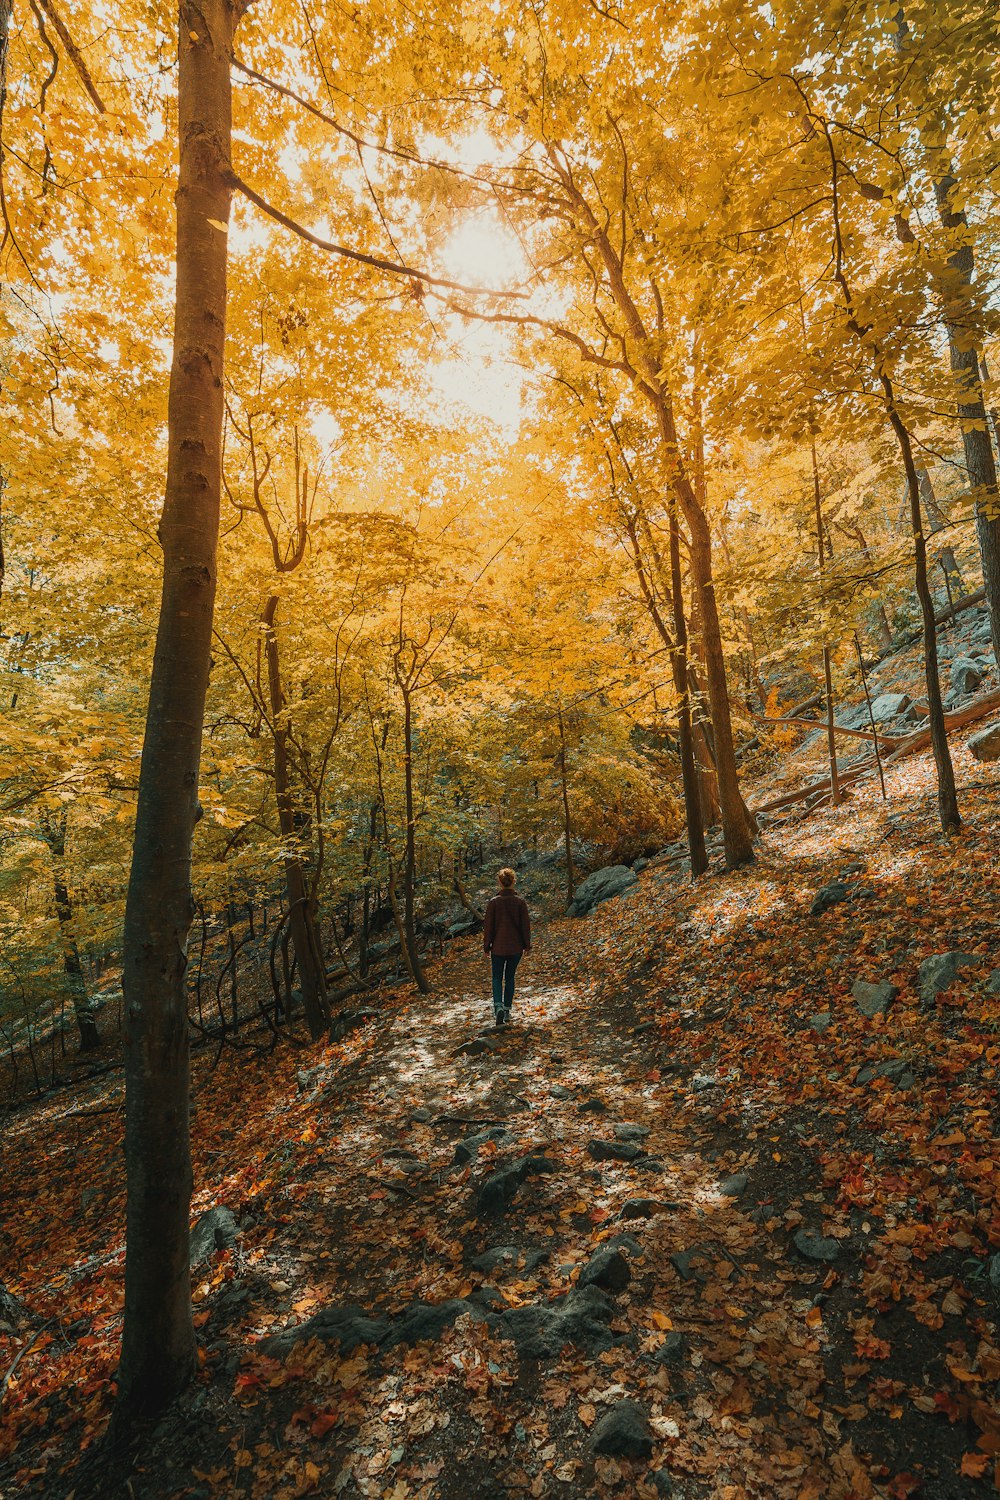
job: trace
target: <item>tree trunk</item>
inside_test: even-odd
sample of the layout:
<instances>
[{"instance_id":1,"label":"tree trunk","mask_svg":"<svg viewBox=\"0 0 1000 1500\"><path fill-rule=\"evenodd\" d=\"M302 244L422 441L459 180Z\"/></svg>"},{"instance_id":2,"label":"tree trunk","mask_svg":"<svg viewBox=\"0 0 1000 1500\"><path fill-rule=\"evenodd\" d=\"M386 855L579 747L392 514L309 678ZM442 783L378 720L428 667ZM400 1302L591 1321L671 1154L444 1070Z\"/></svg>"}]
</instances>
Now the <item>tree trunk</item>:
<instances>
[{"instance_id":1,"label":"tree trunk","mask_svg":"<svg viewBox=\"0 0 1000 1500\"><path fill-rule=\"evenodd\" d=\"M558 711L558 719L560 738L560 748L558 756L558 763L560 778L564 825L564 835L566 854L567 904L572 902L575 894L576 876L572 850L572 825L568 791L565 732L561 707Z\"/></svg>"},{"instance_id":2,"label":"tree trunk","mask_svg":"<svg viewBox=\"0 0 1000 1500\"><path fill-rule=\"evenodd\" d=\"M825 641L823 647L823 664L826 700L828 758L830 769L831 791L831 804L837 807L841 801L835 734L835 722L830 649ZM822 584L825 559L824 530L822 511L822 497L816 443L814 437L811 441L811 457L819 575Z\"/></svg>"},{"instance_id":3,"label":"tree trunk","mask_svg":"<svg viewBox=\"0 0 1000 1500\"><path fill-rule=\"evenodd\" d=\"M973 246L969 238L966 212L952 210L951 202L957 183L949 170L934 182L935 197L942 226L949 231L959 231L960 241L948 259L948 274L940 280L943 318L948 337L951 367L958 383L958 415L961 426L966 469L974 503L975 520L995 658L1000 663L1000 490L980 378L980 354L970 317L972 285L975 267Z\"/></svg>"},{"instance_id":4,"label":"tree trunk","mask_svg":"<svg viewBox=\"0 0 1000 1500\"><path fill-rule=\"evenodd\" d=\"M938 780L938 804L941 827L946 832L958 831L961 824L940 688L935 611L928 579L925 540L922 522L919 482L913 458L910 436L896 409L893 387L884 369L879 377L884 392L888 415L900 447L907 481L914 547L915 583L921 610L929 727Z\"/></svg>"},{"instance_id":5,"label":"tree trunk","mask_svg":"<svg viewBox=\"0 0 1000 1500\"><path fill-rule=\"evenodd\" d=\"M633 561L643 598L655 628L670 656L675 689L678 700L678 734L687 835L692 876L702 874L707 867L704 834L704 808L695 759L688 674L688 650L687 627L680 587L679 537L675 511L671 518L670 551L672 574L675 548L677 552L676 581L670 581L670 601L672 607L674 630L672 635L663 618L644 565L635 519L630 517L626 523L633 550ZM654 560L662 579L662 568L654 545ZM646 527L645 535L653 542ZM711 769L714 780L714 762Z\"/></svg>"},{"instance_id":6,"label":"tree trunk","mask_svg":"<svg viewBox=\"0 0 1000 1500\"><path fill-rule=\"evenodd\" d=\"M920 466L917 470L920 495L930 532L933 536L945 528L946 519L938 503L927 467ZM958 564L952 547L946 545L936 554L944 575L949 604L964 596L966 590Z\"/></svg>"},{"instance_id":7,"label":"tree trunk","mask_svg":"<svg viewBox=\"0 0 1000 1500\"><path fill-rule=\"evenodd\" d=\"M283 861L289 909L291 938L297 963L306 1019L313 1040L322 1036L329 1024L330 1010L325 981L325 964L318 928L315 901L310 891L303 862L295 847L297 832L288 758L287 727L284 721L284 697L281 685L279 648L274 621L279 598L271 594L262 613L272 734L276 804L284 849Z\"/></svg>"},{"instance_id":8,"label":"tree trunk","mask_svg":"<svg viewBox=\"0 0 1000 1500\"><path fill-rule=\"evenodd\" d=\"M80 1038L80 1051L90 1051L100 1047L100 1039L94 1014L91 1008L73 924L73 912L65 874L65 845L67 816L65 810L52 817L46 817L44 822L45 834L53 859L53 879L55 908L59 924L64 957L64 967Z\"/></svg>"},{"instance_id":9,"label":"tree trunk","mask_svg":"<svg viewBox=\"0 0 1000 1500\"><path fill-rule=\"evenodd\" d=\"M691 875L693 880L708 869L708 859L705 842L705 819L694 751L688 664L688 638L681 579L679 527L675 506L671 506L669 522L669 542L675 647L672 656L674 684L678 697L679 739Z\"/></svg>"},{"instance_id":10,"label":"tree trunk","mask_svg":"<svg viewBox=\"0 0 1000 1500\"><path fill-rule=\"evenodd\" d=\"M415 882L416 876L415 815L413 783L412 730L412 704L410 691L401 685L404 707L404 786L406 822L404 868L404 904L403 915L407 947L409 951L411 973L421 993L429 993L430 987L418 951L415 924Z\"/></svg>"},{"instance_id":11,"label":"tree trunk","mask_svg":"<svg viewBox=\"0 0 1000 1500\"><path fill-rule=\"evenodd\" d=\"M124 1322L115 1423L119 1431L136 1416L160 1413L190 1378L197 1363L190 1294L189 1219L192 1178L189 1133L189 1059L185 985L187 943L194 910L190 886L192 834L199 814L198 773L211 652L220 502L224 343L227 290L227 235L221 228L230 218L229 170L233 14L228 0L181 0L179 22L177 246L174 343L169 387L167 479L159 536L164 556L163 584L140 771L132 866L125 913L124 954L127 1215Z\"/></svg>"}]
</instances>

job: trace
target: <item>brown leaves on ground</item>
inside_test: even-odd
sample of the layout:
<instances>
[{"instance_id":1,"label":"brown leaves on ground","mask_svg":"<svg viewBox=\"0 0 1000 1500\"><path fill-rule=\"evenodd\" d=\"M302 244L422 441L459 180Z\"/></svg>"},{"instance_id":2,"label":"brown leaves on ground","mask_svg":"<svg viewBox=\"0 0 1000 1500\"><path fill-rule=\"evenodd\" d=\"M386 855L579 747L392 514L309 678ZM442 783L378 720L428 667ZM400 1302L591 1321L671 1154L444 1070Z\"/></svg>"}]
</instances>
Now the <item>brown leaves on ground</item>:
<instances>
[{"instance_id":1,"label":"brown leaves on ground","mask_svg":"<svg viewBox=\"0 0 1000 1500\"><path fill-rule=\"evenodd\" d=\"M222 1201L241 1218L241 1242L196 1271L193 1296L202 1349L198 1381L140 1456L132 1481L136 1495L379 1496L383 1500L468 1500L480 1496L657 1496L668 1475L678 1496L806 1500L939 1500L1000 1490L999 1363L990 1257L1000 1248L1000 1144L995 1092L1000 1026L985 980L995 965L995 895L984 878L997 819L997 782L977 766L962 837L949 844L935 836L928 761L897 770L888 807L866 791L842 809L766 835L756 869L689 888L653 864L633 892L584 921L552 923L520 971L515 1025L492 1054L456 1058L456 1048L487 1020L486 977L474 944L439 964L429 1000L397 999L367 1031L307 1058L320 1072L299 1078L304 1056L288 1048L266 1063L227 1057L214 1074L203 1057L195 1066L196 1211ZM4 1180L17 1215L8 1217L2 1258L9 1286L39 1320L6 1335L2 1473L27 1494L69 1491L76 1455L100 1434L109 1412L121 1311L121 1118L63 1096L15 1117L5 1137ZM524 1362L503 1330L462 1314L435 1340L388 1349L303 1339L284 1360L262 1352L262 1339L335 1303L393 1315L412 1304L488 1293L496 1310L546 1304L572 1287L597 1247L627 1231L632 1281L614 1296L613 1347L595 1356L568 1344L554 1361ZM651 1460L593 1454L592 1434L620 1400L640 1403L654 1448ZM487 1175L521 1156L544 1152L555 1169L526 1177L502 1220L477 1218L474 1196ZM976 958L931 1008L920 1008L915 976L922 957L960 948ZM586 1147L625 1123L648 1128L639 1159L595 1162ZM868 895L808 918L814 891L850 864ZM885 1018L864 1019L849 995L854 979L890 980L901 992ZM454 1162L456 1142L499 1123L514 1139L483 1142L471 1163ZM472 1264L488 1247L515 1245L517 1258L486 1274ZM794 1242L804 1232L829 1258L809 1260ZM649 1200L637 1217L621 1219L625 1203Z\"/></svg>"}]
</instances>

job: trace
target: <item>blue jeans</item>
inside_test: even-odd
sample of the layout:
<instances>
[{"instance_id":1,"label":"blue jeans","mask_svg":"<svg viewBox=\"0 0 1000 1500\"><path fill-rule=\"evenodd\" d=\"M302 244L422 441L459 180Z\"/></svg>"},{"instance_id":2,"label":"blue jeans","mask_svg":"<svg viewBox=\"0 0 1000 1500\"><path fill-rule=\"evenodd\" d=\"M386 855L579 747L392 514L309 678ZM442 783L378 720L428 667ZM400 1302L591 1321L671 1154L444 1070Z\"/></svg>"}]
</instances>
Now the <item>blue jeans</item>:
<instances>
[{"instance_id":1,"label":"blue jeans","mask_svg":"<svg viewBox=\"0 0 1000 1500\"><path fill-rule=\"evenodd\" d=\"M493 999L494 1009L499 1012L502 1008L511 1009L514 995L515 972L521 955L501 955L491 954Z\"/></svg>"}]
</instances>

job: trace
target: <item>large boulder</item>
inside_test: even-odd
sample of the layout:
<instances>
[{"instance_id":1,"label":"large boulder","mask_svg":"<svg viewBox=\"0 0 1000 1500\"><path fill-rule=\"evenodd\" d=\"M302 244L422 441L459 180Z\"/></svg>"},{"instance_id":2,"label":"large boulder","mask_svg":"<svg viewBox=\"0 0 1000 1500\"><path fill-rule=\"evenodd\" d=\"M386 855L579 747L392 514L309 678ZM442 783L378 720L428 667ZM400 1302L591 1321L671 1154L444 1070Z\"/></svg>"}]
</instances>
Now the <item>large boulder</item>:
<instances>
[{"instance_id":1,"label":"large boulder","mask_svg":"<svg viewBox=\"0 0 1000 1500\"><path fill-rule=\"evenodd\" d=\"M973 735L968 742L968 748L973 757L982 762L994 761L1000 758L1000 721L996 721Z\"/></svg>"},{"instance_id":2,"label":"large boulder","mask_svg":"<svg viewBox=\"0 0 1000 1500\"><path fill-rule=\"evenodd\" d=\"M932 1007L938 995L947 990L957 977L962 968L977 961L975 956L961 951L951 951L946 953L933 955L924 960L920 965L918 977L918 985L922 1007Z\"/></svg>"},{"instance_id":3,"label":"large boulder","mask_svg":"<svg viewBox=\"0 0 1000 1500\"><path fill-rule=\"evenodd\" d=\"M886 723L905 715L912 717L910 697L904 693L897 693L887 692L879 695L872 701L871 713L876 723Z\"/></svg>"},{"instance_id":4,"label":"large boulder","mask_svg":"<svg viewBox=\"0 0 1000 1500\"><path fill-rule=\"evenodd\" d=\"M595 1354L611 1348L616 1340L608 1327L615 1315L615 1306L599 1287L589 1285L575 1288L551 1302L510 1308L499 1321L500 1330L511 1337L522 1357L534 1359L557 1358L565 1345L573 1345Z\"/></svg>"},{"instance_id":5,"label":"large boulder","mask_svg":"<svg viewBox=\"0 0 1000 1500\"><path fill-rule=\"evenodd\" d=\"M975 692L982 682L983 672L980 663L972 658L963 656L955 659L951 665L950 678L953 691L960 696L966 696Z\"/></svg>"},{"instance_id":6,"label":"large boulder","mask_svg":"<svg viewBox=\"0 0 1000 1500\"><path fill-rule=\"evenodd\" d=\"M597 871L586 878L575 891L574 898L567 909L570 916L580 917L587 915L599 903L618 896L637 883L637 877L631 868L625 865L613 865Z\"/></svg>"}]
</instances>

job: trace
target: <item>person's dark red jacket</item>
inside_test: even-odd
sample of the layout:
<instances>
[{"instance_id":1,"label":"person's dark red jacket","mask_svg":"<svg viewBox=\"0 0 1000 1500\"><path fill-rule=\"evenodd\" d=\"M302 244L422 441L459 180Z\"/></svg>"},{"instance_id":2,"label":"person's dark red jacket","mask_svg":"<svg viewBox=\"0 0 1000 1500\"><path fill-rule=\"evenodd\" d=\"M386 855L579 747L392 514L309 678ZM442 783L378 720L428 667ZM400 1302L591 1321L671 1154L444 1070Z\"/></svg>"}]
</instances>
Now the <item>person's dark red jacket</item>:
<instances>
[{"instance_id":1,"label":"person's dark red jacket","mask_svg":"<svg viewBox=\"0 0 1000 1500\"><path fill-rule=\"evenodd\" d=\"M484 952L503 957L515 956L530 951L530 921L527 903L510 888L499 891L488 903L485 912L484 935Z\"/></svg>"}]
</instances>

